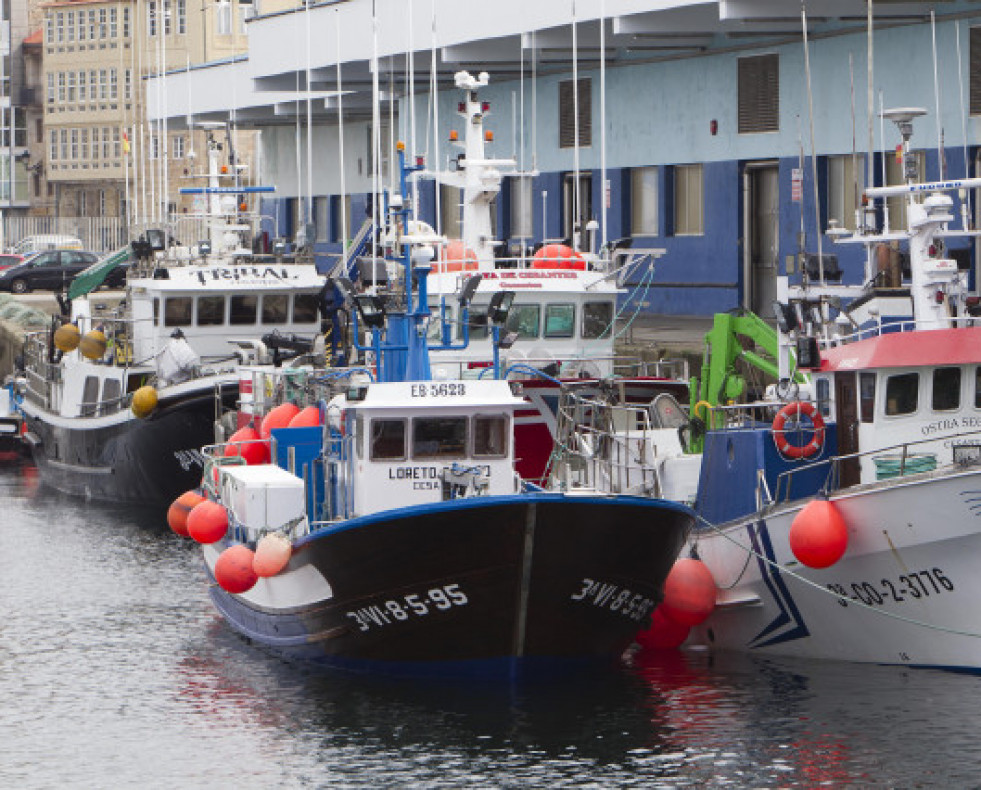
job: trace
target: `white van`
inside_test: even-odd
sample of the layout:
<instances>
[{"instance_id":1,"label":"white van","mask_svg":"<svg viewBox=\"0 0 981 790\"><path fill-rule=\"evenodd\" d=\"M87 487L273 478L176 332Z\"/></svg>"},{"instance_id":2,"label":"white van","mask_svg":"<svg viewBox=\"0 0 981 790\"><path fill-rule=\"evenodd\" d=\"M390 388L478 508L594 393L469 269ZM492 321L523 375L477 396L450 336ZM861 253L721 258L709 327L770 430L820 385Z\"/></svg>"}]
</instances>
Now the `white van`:
<instances>
[{"instance_id":1,"label":"white van","mask_svg":"<svg viewBox=\"0 0 981 790\"><path fill-rule=\"evenodd\" d=\"M77 237L58 234L42 234L25 237L14 246L10 252L21 255L28 255L42 251L59 249L78 250L83 249L82 241Z\"/></svg>"}]
</instances>

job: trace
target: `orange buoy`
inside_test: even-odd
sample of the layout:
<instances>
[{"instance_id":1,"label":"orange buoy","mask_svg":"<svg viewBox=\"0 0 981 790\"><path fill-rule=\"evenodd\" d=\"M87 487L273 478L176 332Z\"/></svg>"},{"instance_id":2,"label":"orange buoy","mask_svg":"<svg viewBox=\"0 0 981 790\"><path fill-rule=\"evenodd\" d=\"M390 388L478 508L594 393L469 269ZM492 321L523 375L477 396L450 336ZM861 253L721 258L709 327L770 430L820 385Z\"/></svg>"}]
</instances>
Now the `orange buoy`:
<instances>
[{"instance_id":1,"label":"orange buoy","mask_svg":"<svg viewBox=\"0 0 981 790\"><path fill-rule=\"evenodd\" d=\"M273 577L282 571L288 563L292 552L292 543L284 534L276 532L265 535L258 542L253 563L253 568L258 577Z\"/></svg>"},{"instance_id":2,"label":"orange buoy","mask_svg":"<svg viewBox=\"0 0 981 790\"><path fill-rule=\"evenodd\" d=\"M206 499L196 491L190 490L182 494L170 505L167 515L167 522L171 529L179 536L188 537L187 520L192 509Z\"/></svg>"},{"instance_id":3,"label":"orange buoy","mask_svg":"<svg viewBox=\"0 0 981 790\"><path fill-rule=\"evenodd\" d=\"M566 245L558 244L546 244L534 253L532 264L532 268L541 269L585 269L585 261L579 252Z\"/></svg>"},{"instance_id":4,"label":"orange buoy","mask_svg":"<svg viewBox=\"0 0 981 790\"><path fill-rule=\"evenodd\" d=\"M815 499L807 504L793 519L788 536L791 550L798 561L810 568L826 568L836 563L844 554L847 548L848 538L847 526L839 511L831 501L824 499Z\"/></svg>"},{"instance_id":5,"label":"orange buoy","mask_svg":"<svg viewBox=\"0 0 981 790\"><path fill-rule=\"evenodd\" d=\"M677 560L669 573L664 585L664 598L659 608L665 616L677 623L687 626L697 625L707 619L714 609L716 600L716 589L713 577L707 566L699 560L691 558L682 558Z\"/></svg>"},{"instance_id":6,"label":"orange buoy","mask_svg":"<svg viewBox=\"0 0 981 790\"><path fill-rule=\"evenodd\" d=\"M217 559L214 571L216 580L220 587L229 593L236 594L247 592L256 584L258 577L253 569L254 553L246 546L242 544L236 544L225 549Z\"/></svg>"},{"instance_id":7,"label":"orange buoy","mask_svg":"<svg viewBox=\"0 0 981 790\"><path fill-rule=\"evenodd\" d=\"M228 515L226 509L218 503L208 500L203 500L192 509L187 517L186 523L189 536L199 543L206 544L214 543L224 537L228 529Z\"/></svg>"},{"instance_id":8,"label":"orange buoy","mask_svg":"<svg viewBox=\"0 0 981 790\"><path fill-rule=\"evenodd\" d=\"M263 441L257 431L251 425L247 425L234 432L229 438L223 454L226 457L241 456L248 465L263 464L268 463L270 459L270 450L268 441Z\"/></svg>"},{"instance_id":9,"label":"orange buoy","mask_svg":"<svg viewBox=\"0 0 981 790\"><path fill-rule=\"evenodd\" d=\"M478 260L474 251L464 246L463 240L455 239L449 241L441 251L441 262L439 270L449 272L465 270L476 270L478 266Z\"/></svg>"},{"instance_id":10,"label":"orange buoy","mask_svg":"<svg viewBox=\"0 0 981 790\"><path fill-rule=\"evenodd\" d=\"M662 650L676 649L684 643L690 632L690 626L681 624L667 617L660 606L653 612L651 627L638 633L634 639L644 649Z\"/></svg>"},{"instance_id":11,"label":"orange buoy","mask_svg":"<svg viewBox=\"0 0 981 790\"><path fill-rule=\"evenodd\" d=\"M271 435L271 430L287 427L292 419L299 413L299 409L294 403L286 402L275 407L266 414L261 423L259 433L260 439L269 439Z\"/></svg>"},{"instance_id":12,"label":"orange buoy","mask_svg":"<svg viewBox=\"0 0 981 790\"><path fill-rule=\"evenodd\" d=\"M316 427L321 425L321 418L319 406L307 406L296 414L290 421L287 427L291 428L302 427Z\"/></svg>"}]
</instances>

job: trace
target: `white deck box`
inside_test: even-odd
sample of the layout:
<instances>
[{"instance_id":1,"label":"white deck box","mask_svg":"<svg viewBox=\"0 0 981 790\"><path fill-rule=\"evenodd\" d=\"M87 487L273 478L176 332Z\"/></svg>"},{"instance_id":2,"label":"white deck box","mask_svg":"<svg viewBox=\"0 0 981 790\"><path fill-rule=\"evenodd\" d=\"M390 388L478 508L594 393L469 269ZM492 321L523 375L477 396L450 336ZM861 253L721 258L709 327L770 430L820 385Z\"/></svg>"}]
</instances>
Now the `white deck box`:
<instances>
[{"instance_id":1,"label":"white deck box","mask_svg":"<svg viewBox=\"0 0 981 790\"><path fill-rule=\"evenodd\" d=\"M222 467L220 479L221 498L228 508L232 517L246 528L250 540L256 539L260 532L275 530L305 515L304 486L303 480L274 464L248 466L242 465Z\"/></svg>"}]
</instances>

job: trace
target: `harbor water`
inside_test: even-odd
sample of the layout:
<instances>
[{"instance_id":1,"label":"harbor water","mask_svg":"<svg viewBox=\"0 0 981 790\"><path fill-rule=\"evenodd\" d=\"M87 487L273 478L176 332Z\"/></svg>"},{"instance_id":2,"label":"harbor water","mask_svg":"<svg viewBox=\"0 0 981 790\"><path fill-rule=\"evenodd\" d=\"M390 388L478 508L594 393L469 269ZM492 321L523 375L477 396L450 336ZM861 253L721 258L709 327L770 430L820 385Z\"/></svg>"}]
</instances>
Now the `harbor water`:
<instances>
[{"instance_id":1,"label":"harbor water","mask_svg":"<svg viewBox=\"0 0 981 790\"><path fill-rule=\"evenodd\" d=\"M312 675L255 649L228 630L210 606L198 550L169 533L162 514L67 499L40 486L33 466L0 466L0 786L11 788L540 787L978 787L981 770L981 677L899 668L685 653L638 655L608 671L525 684L394 681L337 673Z\"/></svg>"}]
</instances>

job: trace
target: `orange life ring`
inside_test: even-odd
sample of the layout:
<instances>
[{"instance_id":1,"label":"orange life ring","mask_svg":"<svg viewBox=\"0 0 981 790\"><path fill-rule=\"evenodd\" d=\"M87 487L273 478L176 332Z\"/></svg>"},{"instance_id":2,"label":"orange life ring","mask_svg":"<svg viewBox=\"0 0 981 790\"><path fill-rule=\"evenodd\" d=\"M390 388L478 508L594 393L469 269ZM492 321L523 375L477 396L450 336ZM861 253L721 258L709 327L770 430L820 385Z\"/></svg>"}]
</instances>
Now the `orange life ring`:
<instances>
[{"instance_id":1,"label":"orange life ring","mask_svg":"<svg viewBox=\"0 0 981 790\"><path fill-rule=\"evenodd\" d=\"M808 458L818 453L824 444L825 426L823 418L820 413L811 403L796 401L786 405L781 409L773 420L772 431L777 449L784 456L793 459ZM800 415L806 416L811 420L813 427L813 436L810 442L802 446L790 443L786 436L785 425L790 418L799 419Z\"/></svg>"}]
</instances>

